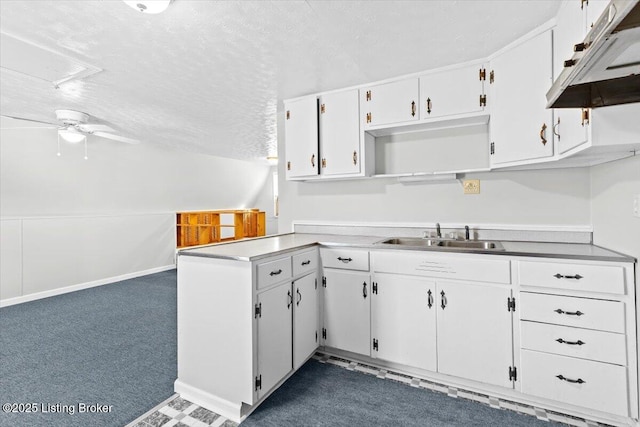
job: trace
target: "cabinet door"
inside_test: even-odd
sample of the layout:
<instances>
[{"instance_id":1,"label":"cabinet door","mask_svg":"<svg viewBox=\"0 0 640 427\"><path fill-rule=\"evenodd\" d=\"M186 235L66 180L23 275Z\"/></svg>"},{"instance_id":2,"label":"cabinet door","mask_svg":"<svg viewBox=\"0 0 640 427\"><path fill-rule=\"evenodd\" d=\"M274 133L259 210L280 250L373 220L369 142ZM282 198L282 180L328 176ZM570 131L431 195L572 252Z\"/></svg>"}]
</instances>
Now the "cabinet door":
<instances>
[{"instance_id":1,"label":"cabinet door","mask_svg":"<svg viewBox=\"0 0 640 427\"><path fill-rule=\"evenodd\" d=\"M312 273L293 282L294 301L293 350L293 366L296 370L306 361L309 356L313 354L318 346L318 317L317 278L316 273Z\"/></svg>"},{"instance_id":2,"label":"cabinet door","mask_svg":"<svg viewBox=\"0 0 640 427\"><path fill-rule=\"evenodd\" d=\"M552 44L551 29L501 54L491 61L491 68L494 73L494 82L490 85L491 113L490 128L492 145L491 165L513 162L533 160L553 156L552 119L552 111L546 108L546 93L552 83Z\"/></svg>"},{"instance_id":3,"label":"cabinet door","mask_svg":"<svg viewBox=\"0 0 640 427\"><path fill-rule=\"evenodd\" d=\"M418 77L374 86L360 90L360 96L361 100L363 121L366 128L380 125L400 123L415 121L419 119L419 93L418 88L419 82Z\"/></svg>"},{"instance_id":4,"label":"cabinet door","mask_svg":"<svg viewBox=\"0 0 640 427\"><path fill-rule=\"evenodd\" d=\"M437 326L438 372L487 383L512 388L512 383L508 375L509 367L513 365L512 348L512 315L507 308L507 299L511 294L511 290L505 287L457 282L438 282L437 297Z\"/></svg>"},{"instance_id":5,"label":"cabinet door","mask_svg":"<svg viewBox=\"0 0 640 427\"><path fill-rule=\"evenodd\" d=\"M570 59L574 53L574 45L582 41L585 35L585 12L584 7L579 1L567 0L562 3L556 17L557 24L553 31L553 47L554 79L557 79L564 68L564 61ZM571 149L587 142L588 138L588 121L582 121L582 109L568 108L554 109L554 135L557 141L558 152L562 154Z\"/></svg>"},{"instance_id":6,"label":"cabinet door","mask_svg":"<svg viewBox=\"0 0 640 427\"><path fill-rule=\"evenodd\" d=\"M370 355L370 300L369 277L368 273L361 273L346 271L325 269L324 274L326 281L323 289L324 293L324 344L327 346L360 354Z\"/></svg>"},{"instance_id":7,"label":"cabinet door","mask_svg":"<svg viewBox=\"0 0 640 427\"><path fill-rule=\"evenodd\" d=\"M480 69L484 67L480 64L426 75L420 78L420 105L421 119L426 119L461 114L465 114L484 111L485 107L481 105L480 98L483 93L483 83L480 79Z\"/></svg>"},{"instance_id":8,"label":"cabinet door","mask_svg":"<svg viewBox=\"0 0 640 427\"><path fill-rule=\"evenodd\" d=\"M374 344L371 356L381 359L427 370L436 371L436 328L435 281L416 277L385 274L376 274L373 280L371 330L372 339Z\"/></svg>"},{"instance_id":9,"label":"cabinet door","mask_svg":"<svg viewBox=\"0 0 640 427\"><path fill-rule=\"evenodd\" d=\"M319 168L318 153L318 146L317 101L316 96L309 96L285 104L285 134L286 178L290 178L314 176L318 175Z\"/></svg>"},{"instance_id":10,"label":"cabinet door","mask_svg":"<svg viewBox=\"0 0 640 427\"><path fill-rule=\"evenodd\" d=\"M291 353L292 343L292 336L291 332L292 324L292 303L291 282L286 282L279 286L258 294L257 301L261 308L261 312L257 320L257 334L258 338L257 359L258 370L257 375L261 377L261 387L257 390L258 400L267 393L292 370L292 357Z\"/></svg>"},{"instance_id":11,"label":"cabinet door","mask_svg":"<svg viewBox=\"0 0 640 427\"><path fill-rule=\"evenodd\" d=\"M319 128L321 157L321 175L356 174L360 172L361 157L360 152L360 134L358 89L320 96Z\"/></svg>"}]
</instances>

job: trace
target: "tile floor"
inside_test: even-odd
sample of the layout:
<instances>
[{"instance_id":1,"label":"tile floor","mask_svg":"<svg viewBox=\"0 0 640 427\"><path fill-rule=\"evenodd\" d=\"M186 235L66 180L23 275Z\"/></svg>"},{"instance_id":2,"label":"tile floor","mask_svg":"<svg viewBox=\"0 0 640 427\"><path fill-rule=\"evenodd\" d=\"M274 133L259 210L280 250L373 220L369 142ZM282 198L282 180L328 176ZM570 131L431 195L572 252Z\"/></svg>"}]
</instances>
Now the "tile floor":
<instances>
[{"instance_id":1,"label":"tile floor","mask_svg":"<svg viewBox=\"0 0 640 427\"><path fill-rule=\"evenodd\" d=\"M353 361L332 356L318 352L312 357L322 363L329 363L347 369L407 384L408 386L422 388L440 392L455 398L462 398L476 401L497 408L514 411L524 414L530 415L542 420L553 421L576 427L601 427L607 425L592 421L583 419L505 400L490 396L448 386L394 372ZM129 424L125 427L236 427L238 424L204 408L181 398L176 394Z\"/></svg>"}]
</instances>

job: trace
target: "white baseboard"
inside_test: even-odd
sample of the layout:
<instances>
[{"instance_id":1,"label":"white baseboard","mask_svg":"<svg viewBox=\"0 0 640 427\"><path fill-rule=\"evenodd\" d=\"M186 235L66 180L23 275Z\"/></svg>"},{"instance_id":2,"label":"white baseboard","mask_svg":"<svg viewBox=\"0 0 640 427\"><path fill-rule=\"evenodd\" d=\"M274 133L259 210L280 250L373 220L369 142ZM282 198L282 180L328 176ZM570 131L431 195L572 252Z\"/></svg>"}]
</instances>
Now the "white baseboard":
<instances>
[{"instance_id":1,"label":"white baseboard","mask_svg":"<svg viewBox=\"0 0 640 427\"><path fill-rule=\"evenodd\" d=\"M175 269L177 265L173 264L172 265L168 265L121 275L97 280L51 290L31 294L27 295L0 300L0 308L27 302L49 297L108 284L160 272Z\"/></svg>"},{"instance_id":2,"label":"white baseboard","mask_svg":"<svg viewBox=\"0 0 640 427\"><path fill-rule=\"evenodd\" d=\"M180 397L216 413L237 423L241 423L246 418L248 414L243 414L242 408L242 404L227 401L193 386L187 384L177 379L174 383L174 391L180 395Z\"/></svg>"}]
</instances>

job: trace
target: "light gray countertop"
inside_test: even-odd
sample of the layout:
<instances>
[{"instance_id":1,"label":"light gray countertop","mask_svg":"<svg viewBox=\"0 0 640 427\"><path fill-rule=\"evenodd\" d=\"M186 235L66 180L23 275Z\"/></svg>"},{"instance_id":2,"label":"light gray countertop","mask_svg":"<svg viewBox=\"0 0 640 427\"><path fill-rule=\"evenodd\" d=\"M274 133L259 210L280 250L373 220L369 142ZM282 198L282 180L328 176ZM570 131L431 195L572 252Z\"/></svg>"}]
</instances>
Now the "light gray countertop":
<instances>
[{"instance_id":1,"label":"light gray countertop","mask_svg":"<svg viewBox=\"0 0 640 427\"><path fill-rule=\"evenodd\" d=\"M317 245L358 247L367 249L414 250L436 252L476 253L509 256L522 256L621 262L636 262L635 258L591 244L565 243L551 243L500 241L504 247L504 251L457 249L436 247L422 248L384 244L378 243L386 237L376 236L348 236L325 234L288 233L284 234L184 249L179 251L179 256L196 256L229 259L244 261L252 261Z\"/></svg>"}]
</instances>

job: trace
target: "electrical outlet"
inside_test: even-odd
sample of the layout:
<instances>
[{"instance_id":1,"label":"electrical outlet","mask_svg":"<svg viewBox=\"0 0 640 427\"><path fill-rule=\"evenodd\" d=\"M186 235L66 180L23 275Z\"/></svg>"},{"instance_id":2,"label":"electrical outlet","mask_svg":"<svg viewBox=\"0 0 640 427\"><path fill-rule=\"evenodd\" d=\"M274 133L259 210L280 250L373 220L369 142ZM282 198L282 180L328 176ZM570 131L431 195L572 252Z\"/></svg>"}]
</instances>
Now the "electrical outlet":
<instances>
[{"instance_id":1,"label":"electrical outlet","mask_svg":"<svg viewBox=\"0 0 640 427\"><path fill-rule=\"evenodd\" d=\"M479 194L480 192L480 180L475 179L473 180L463 180L463 186L464 194Z\"/></svg>"},{"instance_id":2,"label":"electrical outlet","mask_svg":"<svg viewBox=\"0 0 640 427\"><path fill-rule=\"evenodd\" d=\"M633 213L635 217L639 217L640 219L640 194L636 194L634 198L633 207Z\"/></svg>"}]
</instances>

